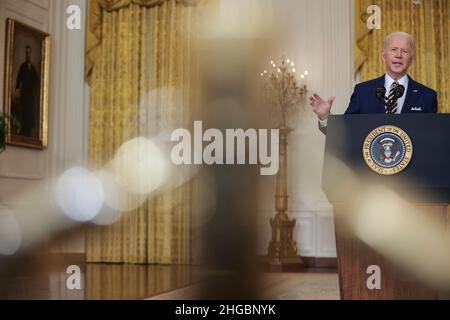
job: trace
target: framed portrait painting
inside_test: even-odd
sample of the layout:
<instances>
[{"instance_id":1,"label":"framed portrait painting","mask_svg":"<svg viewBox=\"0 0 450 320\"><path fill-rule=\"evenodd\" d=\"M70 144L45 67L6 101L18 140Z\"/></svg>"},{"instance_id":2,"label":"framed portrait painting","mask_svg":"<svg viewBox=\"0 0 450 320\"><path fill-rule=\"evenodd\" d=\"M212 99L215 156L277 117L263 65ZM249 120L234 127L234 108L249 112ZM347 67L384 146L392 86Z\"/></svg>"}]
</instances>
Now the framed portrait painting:
<instances>
[{"instance_id":1,"label":"framed portrait painting","mask_svg":"<svg viewBox=\"0 0 450 320\"><path fill-rule=\"evenodd\" d=\"M12 145L40 149L47 148L48 113L49 79L50 47L50 35L12 19L8 18L6 29L5 76L4 101L4 113L8 114L18 122L19 126L7 126L6 139L7 144Z\"/></svg>"}]
</instances>

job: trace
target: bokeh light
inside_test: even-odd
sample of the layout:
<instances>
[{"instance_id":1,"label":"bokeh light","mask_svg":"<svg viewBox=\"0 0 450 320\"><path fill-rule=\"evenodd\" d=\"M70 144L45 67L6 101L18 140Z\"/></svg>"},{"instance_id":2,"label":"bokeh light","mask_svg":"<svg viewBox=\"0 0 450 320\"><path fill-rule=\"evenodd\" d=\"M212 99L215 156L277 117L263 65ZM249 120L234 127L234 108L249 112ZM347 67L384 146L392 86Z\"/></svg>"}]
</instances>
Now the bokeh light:
<instances>
[{"instance_id":1,"label":"bokeh light","mask_svg":"<svg viewBox=\"0 0 450 320\"><path fill-rule=\"evenodd\" d=\"M72 168L61 175L58 180L56 186L56 200L60 208L67 217L79 222L86 222L91 220L101 211L104 201L104 191L101 183L94 174L83 168Z\"/></svg>"},{"instance_id":2,"label":"bokeh light","mask_svg":"<svg viewBox=\"0 0 450 320\"><path fill-rule=\"evenodd\" d=\"M10 209L2 206L0 209L0 255L12 255L17 252L21 245L22 241L22 237L20 227L16 219L14 212Z\"/></svg>"}]
</instances>

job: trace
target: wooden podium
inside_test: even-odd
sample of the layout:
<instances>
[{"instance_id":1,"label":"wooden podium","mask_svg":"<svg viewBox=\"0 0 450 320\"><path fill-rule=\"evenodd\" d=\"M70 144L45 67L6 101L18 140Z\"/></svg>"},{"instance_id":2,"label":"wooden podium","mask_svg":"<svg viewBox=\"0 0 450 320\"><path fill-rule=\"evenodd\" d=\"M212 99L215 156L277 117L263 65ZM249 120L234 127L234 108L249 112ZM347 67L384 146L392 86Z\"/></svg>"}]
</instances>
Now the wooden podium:
<instances>
[{"instance_id":1,"label":"wooden podium","mask_svg":"<svg viewBox=\"0 0 450 320\"><path fill-rule=\"evenodd\" d=\"M389 300L438 299L438 292L405 274L380 254L376 252L356 237L347 217L352 210L353 204L362 193L358 192L349 178L357 180L358 186L378 185L393 191L409 202L445 225L447 220L447 205L450 201L450 115L420 114L380 115L350 115L329 117L322 185L329 200L334 205L336 243L337 251L340 293L342 300ZM389 168L385 170L377 165L383 157L392 156L392 151L401 156L409 147L410 142L413 152L407 164L400 173L392 174L385 174L397 169ZM379 266L381 270L381 287L374 290L367 285L368 274L367 269L371 266ZM380 152L384 154L373 163L369 160ZM400 132L398 141L392 134L397 134Z\"/></svg>"}]
</instances>

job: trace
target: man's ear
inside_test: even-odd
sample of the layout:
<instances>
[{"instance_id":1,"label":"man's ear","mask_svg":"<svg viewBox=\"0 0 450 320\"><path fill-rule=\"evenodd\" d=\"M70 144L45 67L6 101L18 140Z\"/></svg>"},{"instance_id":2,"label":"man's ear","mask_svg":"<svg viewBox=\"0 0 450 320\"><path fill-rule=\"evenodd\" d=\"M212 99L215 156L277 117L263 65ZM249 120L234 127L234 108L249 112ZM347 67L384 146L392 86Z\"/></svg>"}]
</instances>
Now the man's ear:
<instances>
[{"instance_id":1,"label":"man's ear","mask_svg":"<svg viewBox=\"0 0 450 320\"><path fill-rule=\"evenodd\" d=\"M386 57L387 53L385 49L382 50L382 55L381 55L384 63L385 61L386 63Z\"/></svg>"}]
</instances>

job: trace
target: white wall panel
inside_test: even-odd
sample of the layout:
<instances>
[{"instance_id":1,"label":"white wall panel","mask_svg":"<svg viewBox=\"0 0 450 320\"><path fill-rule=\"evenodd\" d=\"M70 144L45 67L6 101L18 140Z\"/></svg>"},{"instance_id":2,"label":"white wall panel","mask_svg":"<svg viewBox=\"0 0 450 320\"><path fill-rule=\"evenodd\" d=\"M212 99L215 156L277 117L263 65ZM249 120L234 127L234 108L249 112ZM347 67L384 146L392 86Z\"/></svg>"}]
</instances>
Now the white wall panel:
<instances>
[{"instance_id":1,"label":"white wall panel","mask_svg":"<svg viewBox=\"0 0 450 320\"><path fill-rule=\"evenodd\" d=\"M0 74L1 78L0 93L0 101L3 101L4 61L5 26L7 18L12 18L50 34L52 43L50 75L49 118L49 141L48 148L43 150L37 150L8 146L0 156L0 201L3 205L14 204L18 196L35 188L48 187L50 179L70 166L84 165L87 157L87 145L86 141L88 125L87 120L88 107L87 100L87 90L84 80L84 49L85 29L70 31L66 29L66 8L73 3L81 7L85 20L86 0L0 0L0 42L2 46L0 53ZM81 237L66 244L59 245L59 251L68 252L84 252L84 241ZM22 206L27 207L27 203L21 203ZM31 215L39 212L30 212Z\"/></svg>"}]
</instances>

